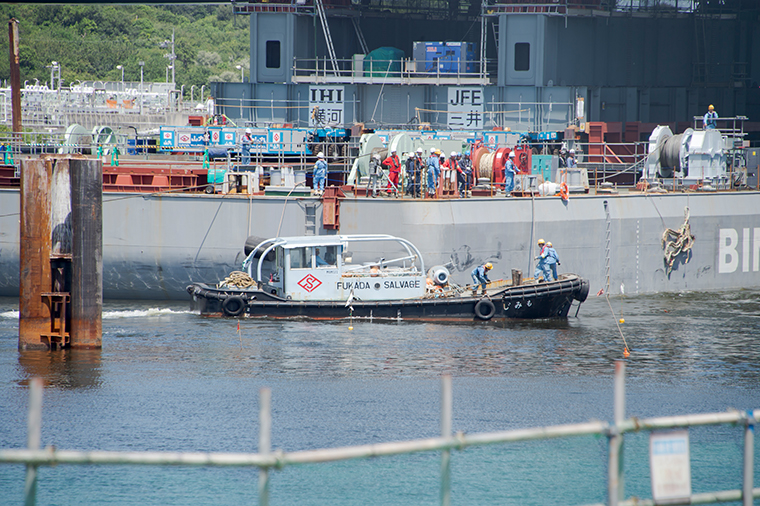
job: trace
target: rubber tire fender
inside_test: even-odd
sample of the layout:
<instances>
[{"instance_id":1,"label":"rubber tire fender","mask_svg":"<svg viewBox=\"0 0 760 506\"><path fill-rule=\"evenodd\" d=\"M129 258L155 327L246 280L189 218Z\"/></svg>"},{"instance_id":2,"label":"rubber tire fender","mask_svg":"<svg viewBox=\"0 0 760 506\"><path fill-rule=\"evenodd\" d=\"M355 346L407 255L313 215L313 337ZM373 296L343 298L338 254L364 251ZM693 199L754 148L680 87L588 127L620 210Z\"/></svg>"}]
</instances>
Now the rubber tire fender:
<instances>
[{"instance_id":1,"label":"rubber tire fender","mask_svg":"<svg viewBox=\"0 0 760 506\"><path fill-rule=\"evenodd\" d=\"M590 286L588 280L582 280L580 289L577 295L574 296L575 299L582 303L587 299L589 292Z\"/></svg>"},{"instance_id":2,"label":"rubber tire fender","mask_svg":"<svg viewBox=\"0 0 760 506\"><path fill-rule=\"evenodd\" d=\"M496 309L494 304L491 300L487 299L482 299L477 302L474 308L474 312L476 317L481 320L488 321L495 315Z\"/></svg>"},{"instance_id":3,"label":"rubber tire fender","mask_svg":"<svg viewBox=\"0 0 760 506\"><path fill-rule=\"evenodd\" d=\"M235 295L228 297L222 302L222 307L224 315L234 317L238 316L243 313L247 305L245 301L242 297Z\"/></svg>"}]
</instances>

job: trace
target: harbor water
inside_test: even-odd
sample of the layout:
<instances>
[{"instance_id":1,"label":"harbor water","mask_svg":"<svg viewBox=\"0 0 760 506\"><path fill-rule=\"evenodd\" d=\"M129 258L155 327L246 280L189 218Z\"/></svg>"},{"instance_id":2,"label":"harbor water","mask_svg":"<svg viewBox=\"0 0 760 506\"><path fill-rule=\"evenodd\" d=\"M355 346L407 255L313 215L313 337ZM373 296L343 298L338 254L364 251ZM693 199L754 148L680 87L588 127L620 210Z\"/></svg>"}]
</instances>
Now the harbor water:
<instances>
[{"instance_id":1,"label":"harbor water","mask_svg":"<svg viewBox=\"0 0 760 506\"><path fill-rule=\"evenodd\" d=\"M254 320L237 320L200 317L185 303L105 301L102 351L18 352L18 299L0 298L0 449L25 447L29 379L38 375L44 379L42 446L81 450L256 452L258 441L258 397L261 387L272 388L272 449L292 451L435 437L440 434L440 377L447 372L453 376L453 431L477 433L597 420L613 421L613 361L623 358L624 345L617 321L632 353L626 360L626 415L640 418L760 408L760 290L605 298L591 295L577 316L564 321L446 324L381 321L325 322ZM468 448L451 452L452 505L508 505L582 504L606 502L607 438L583 437ZM37 492L38 505L258 505L258 471L254 468L215 468L63 465L39 468ZM284 468L270 474L270 505L438 505L441 454L433 452ZM743 427L716 426L690 429L692 493L741 488ZM651 498L647 432L625 435L625 495ZM24 466L0 465L0 504L23 504ZM760 486L760 443L756 437L754 487Z\"/></svg>"}]
</instances>

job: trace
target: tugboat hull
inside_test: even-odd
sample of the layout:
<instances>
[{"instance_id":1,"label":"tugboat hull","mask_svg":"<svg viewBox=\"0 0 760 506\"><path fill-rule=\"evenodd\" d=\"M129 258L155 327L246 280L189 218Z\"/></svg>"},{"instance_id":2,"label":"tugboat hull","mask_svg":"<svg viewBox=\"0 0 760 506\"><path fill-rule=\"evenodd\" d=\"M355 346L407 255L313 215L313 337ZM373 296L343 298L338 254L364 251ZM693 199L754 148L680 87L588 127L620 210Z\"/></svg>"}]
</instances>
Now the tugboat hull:
<instances>
[{"instance_id":1,"label":"tugboat hull","mask_svg":"<svg viewBox=\"0 0 760 506\"><path fill-rule=\"evenodd\" d=\"M259 289L243 289L215 288L202 283L195 283L187 287L202 315L211 316L281 318L304 318L318 320L332 320L354 318L423 321L486 321L490 320L566 318L574 300L583 303L589 294L589 282L571 273L560 277L558 281L546 283L532 283L500 289L481 298L465 296L432 298L421 298L385 301L297 301L285 299Z\"/></svg>"}]
</instances>

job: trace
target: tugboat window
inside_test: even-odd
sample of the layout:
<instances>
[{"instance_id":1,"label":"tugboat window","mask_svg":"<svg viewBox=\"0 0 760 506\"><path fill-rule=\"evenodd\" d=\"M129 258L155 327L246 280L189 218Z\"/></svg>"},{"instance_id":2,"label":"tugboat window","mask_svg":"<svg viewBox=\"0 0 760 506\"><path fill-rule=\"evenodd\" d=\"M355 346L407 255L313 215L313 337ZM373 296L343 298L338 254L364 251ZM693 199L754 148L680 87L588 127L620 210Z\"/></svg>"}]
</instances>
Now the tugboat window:
<instances>
[{"instance_id":1,"label":"tugboat window","mask_svg":"<svg viewBox=\"0 0 760 506\"><path fill-rule=\"evenodd\" d=\"M310 268L312 267L312 248L295 248L290 250L290 265L291 269Z\"/></svg>"},{"instance_id":2,"label":"tugboat window","mask_svg":"<svg viewBox=\"0 0 760 506\"><path fill-rule=\"evenodd\" d=\"M328 246L324 247L316 247L315 264L316 267L333 267L336 265L337 251L337 246Z\"/></svg>"},{"instance_id":3,"label":"tugboat window","mask_svg":"<svg viewBox=\"0 0 760 506\"><path fill-rule=\"evenodd\" d=\"M514 51L514 71L528 71L530 68L530 43L516 43Z\"/></svg>"},{"instance_id":4,"label":"tugboat window","mask_svg":"<svg viewBox=\"0 0 760 506\"><path fill-rule=\"evenodd\" d=\"M280 68L280 40L271 40L266 42L266 68Z\"/></svg>"}]
</instances>

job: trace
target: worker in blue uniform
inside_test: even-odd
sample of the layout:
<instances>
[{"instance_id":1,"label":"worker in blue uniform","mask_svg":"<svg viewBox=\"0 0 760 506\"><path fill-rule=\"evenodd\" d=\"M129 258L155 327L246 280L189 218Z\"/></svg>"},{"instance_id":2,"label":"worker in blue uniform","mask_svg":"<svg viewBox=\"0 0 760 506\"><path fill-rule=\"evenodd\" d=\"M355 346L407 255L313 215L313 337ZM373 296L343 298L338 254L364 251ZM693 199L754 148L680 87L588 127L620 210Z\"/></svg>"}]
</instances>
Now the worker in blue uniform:
<instances>
[{"instance_id":1,"label":"worker in blue uniform","mask_svg":"<svg viewBox=\"0 0 760 506\"><path fill-rule=\"evenodd\" d=\"M486 273L493 268L493 264L489 262L475 268L471 273L473 284L472 295L477 296L478 286L480 286L482 290L482 294L485 295L486 293L486 286L490 281Z\"/></svg>"},{"instance_id":2,"label":"worker in blue uniform","mask_svg":"<svg viewBox=\"0 0 760 506\"><path fill-rule=\"evenodd\" d=\"M577 168L577 164L575 158L575 151L574 149L570 149L568 156L566 160L566 165L568 169L572 169Z\"/></svg>"},{"instance_id":3,"label":"worker in blue uniform","mask_svg":"<svg viewBox=\"0 0 760 506\"><path fill-rule=\"evenodd\" d=\"M535 259L537 262L534 274L534 279L539 280L539 276L543 276L543 281L551 281L551 271L546 259L549 255L549 251L543 238L538 240L539 254Z\"/></svg>"},{"instance_id":4,"label":"worker in blue uniform","mask_svg":"<svg viewBox=\"0 0 760 506\"><path fill-rule=\"evenodd\" d=\"M313 174L313 188L318 194L322 194L324 192L327 173L327 165L324 154L320 151L317 156L318 159L314 167Z\"/></svg>"},{"instance_id":5,"label":"worker in blue uniform","mask_svg":"<svg viewBox=\"0 0 760 506\"><path fill-rule=\"evenodd\" d=\"M420 198L421 180L421 176L423 169L423 152L422 148L417 148L416 155L410 154L406 163L406 175L408 179L407 194L416 198Z\"/></svg>"},{"instance_id":6,"label":"worker in blue uniform","mask_svg":"<svg viewBox=\"0 0 760 506\"><path fill-rule=\"evenodd\" d=\"M712 104L708 108L708 112L704 115L703 122L703 129L717 129L717 123L718 115L714 108Z\"/></svg>"},{"instance_id":7,"label":"worker in blue uniform","mask_svg":"<svg viewBox=\"0 0 760 506\"><path fill-rule=\"evenodd\" d=\"M247 127L241 139L241 165L245 166L250 165L250 148L252 141L252 130Z\"/></svg>"},{"instance_id":8,"label":"worker in blue uniform","mask_svg":"<svg viewBox=\"0 0 760 506\"><path fill-rule=\"evenodd\" d=\"M546 245L548 252L546 259L546 263L551 270L553 277L554 281L558 280L557 267L560 264L558 255L551 242L547 242Z\"/></svg>"},{"instance_id":9,"label":"worker in blue uniform","mask_svg":"<svg viewBox=\"0 0 760 506\"><path fill-rule=\"evenodd\" d=\"M431 148L429 157L427 160L427 192L429 196L434 196L435 194L440 174L440 162L435 148Z\"/></svg>"},{"instance_id":10,"label":"worker in blue uniform","mask_svg":"<svg viewBox=\"0 0 760 506\"><path fill-rule=\"evenodd\" d=\"M514 162L515 156L514 151L510 151L507 161L505 165L505 193L508 195L514 188L514 179L517 172L517 168Z\"/></svg>"}]
</instances>

